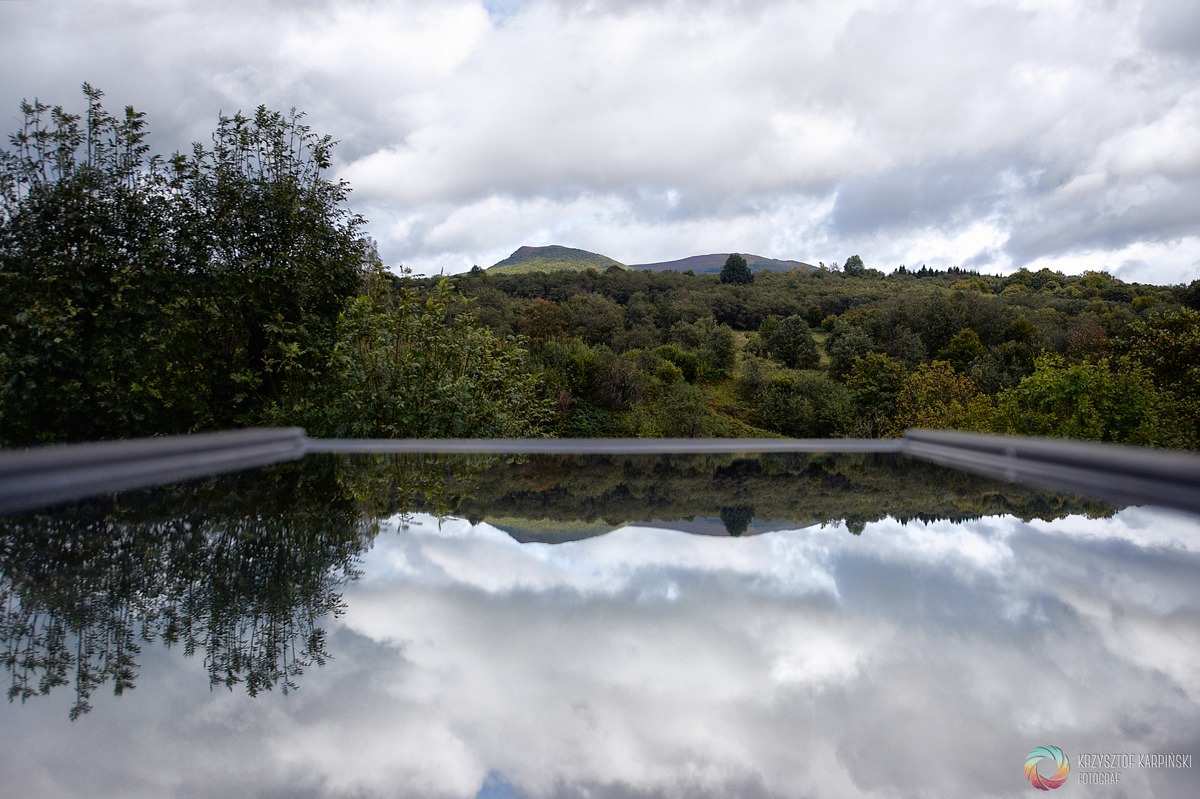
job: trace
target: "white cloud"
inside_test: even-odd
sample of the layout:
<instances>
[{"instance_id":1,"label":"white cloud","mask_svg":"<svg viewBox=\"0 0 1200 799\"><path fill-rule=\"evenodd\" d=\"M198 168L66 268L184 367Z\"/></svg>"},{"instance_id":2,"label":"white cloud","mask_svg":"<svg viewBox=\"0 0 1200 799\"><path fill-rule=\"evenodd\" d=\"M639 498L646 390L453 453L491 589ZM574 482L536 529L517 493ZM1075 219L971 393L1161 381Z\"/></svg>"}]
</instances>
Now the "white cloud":
<instances>
[{"instance_id":1,"label":"white cloud","mask_svg":"<svg viewBox=\"0 0 1200 799\"><path fill-rule=\"evenodd\" d=\"M1195 140L1200 139L1196 86L1200 63L1185 45L1200 16L1173 2L803 2L520 2L256 2L233 3L7 2L0 6L0 102L13 123L21 96L72 104L83 79L102 87L114 105L129 103L148 111L157 142L167 151L205 137L218 113L265 105L307 109L312 126L341 140L338 170L356 187L351 202L368 214L386 260L429 272L490 264L522 244L562 243L637 263L733 249L809 261L859 254L880 269L921 262L936 266L971 263L1002 270L1056 263L1066 269L1119 268L1141 280L1176 282L1197 276L1189 242L1200 237Z\"/></svg>"}]
</instances>

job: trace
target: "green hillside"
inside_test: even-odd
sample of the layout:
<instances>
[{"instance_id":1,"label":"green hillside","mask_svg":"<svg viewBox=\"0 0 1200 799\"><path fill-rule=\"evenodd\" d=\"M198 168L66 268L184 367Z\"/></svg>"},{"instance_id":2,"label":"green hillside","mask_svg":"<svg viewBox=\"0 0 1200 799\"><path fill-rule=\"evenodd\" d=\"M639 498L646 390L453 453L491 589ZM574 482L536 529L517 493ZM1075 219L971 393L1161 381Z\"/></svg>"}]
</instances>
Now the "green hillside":
<instances>
[{"instance_id":1,"label":"green hillside","mask_svg":"<svg viewBox=\"0 0 1200 799\"><path fill-rule=\"evenodd\" d=\"M595 269L601 271L612 266L626 268L624 264L606 256L579 249L556 245L538 247L522 246L511 255L490 267L491 271L513 274L518 273L559 270L583 271L587 269Z\"/></svg>"}]
</instances>

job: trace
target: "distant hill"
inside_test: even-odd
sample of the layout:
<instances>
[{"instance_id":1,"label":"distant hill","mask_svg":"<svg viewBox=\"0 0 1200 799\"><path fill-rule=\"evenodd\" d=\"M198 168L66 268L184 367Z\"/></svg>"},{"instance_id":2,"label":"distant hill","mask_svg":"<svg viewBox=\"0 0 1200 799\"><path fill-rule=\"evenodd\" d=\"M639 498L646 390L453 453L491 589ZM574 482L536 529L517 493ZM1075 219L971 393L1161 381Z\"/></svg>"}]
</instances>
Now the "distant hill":
<instances>
[{"instance_id":1,"label":"distant hill","mask_svg":"<svg viewBox=\"0 0 1200 799\"><path fill-rule=\"evenodd\" d=\"M695 535L712 536L731 536L730 530L719 517L699 517L687 519L657 520L659 519L584 522L580 521L562 521L513 517L491 517L485 515L482 520L507 533L519 543L546 543L555 544L583 540L600 536L622 527L630 526L672 530ZM784 530L796 530L826 521L825 519L795 520L767 520L751 519L741 536L745 537Z\"/></svg>"},{"instance_id":2,"label":"distant hill","mask_svg":"<svg viewBox=\"0 0 1200 799\"><path fill-rule=\"evenodd\" d=\"M691 270L696 274L719 274L730 253L721 253L695 256L672 261L631 265L632 269L660 272L669 270L681 272ZM752 271L789 271L793 269L805 270L814 269L812 265L798 261L773 259L751 254L741 253Z\"/></svg>"},{"instance_id":3,"label":"distant hill","mask_svg":"<svg viewBox=\"0 0 1200 799\"><path fill-rule=\"evenodd\" d=\"M511 255L493 265L490 269L506 273L558 270L562 269L578 271L589 269L603 270L613 266L626 268L624 264L606 256L579 249L556 245L538 247L522 246Z\"/></svg>"}]
</instances>

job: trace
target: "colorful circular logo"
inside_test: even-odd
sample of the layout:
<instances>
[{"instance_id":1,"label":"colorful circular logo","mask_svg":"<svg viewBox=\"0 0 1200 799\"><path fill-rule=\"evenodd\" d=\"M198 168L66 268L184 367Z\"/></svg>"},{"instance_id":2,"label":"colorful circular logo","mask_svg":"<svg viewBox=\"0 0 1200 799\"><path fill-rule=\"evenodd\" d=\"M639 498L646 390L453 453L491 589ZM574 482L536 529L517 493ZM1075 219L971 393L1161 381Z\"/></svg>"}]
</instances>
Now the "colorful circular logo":
<instances>
[{"instance_id":1,"label":"colorful circular logo","mask_svg":"<svg viewBox=\"0 0 1200 799\"><path fill-rule=\"evenodd\" d=\"M1024 769L1026 777L1035 788L1045 791L1058 788L1063 785L1070 770L1070 765L1067 757L1060 748L1053 746L1038 747L1029 753ZM1038 764L1045 758L1053 759L1056 769L1055 773L1049 777L1042 777L1038 771Z\"/></svg>"}]
</instances>

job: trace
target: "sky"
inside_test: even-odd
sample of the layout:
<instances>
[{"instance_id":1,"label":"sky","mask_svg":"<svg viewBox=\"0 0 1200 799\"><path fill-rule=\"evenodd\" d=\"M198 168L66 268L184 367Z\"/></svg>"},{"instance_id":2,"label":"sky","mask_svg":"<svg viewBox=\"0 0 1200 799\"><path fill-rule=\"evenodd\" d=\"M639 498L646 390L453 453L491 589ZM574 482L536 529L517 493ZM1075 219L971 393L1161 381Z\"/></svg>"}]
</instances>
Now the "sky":
<instances>
[{"instance_id":1,"label":"sky","mask_svg":"<svg viewBox=\"0 0 1200 799\"><path fill-rule=\"evenodd\" d=\"M997 515L962 523L880 520L851 536L842 522L734 539L637 526L566 544L519 544L496 526L420 515L388 521L361 563L362 577L345 587L346 613L327 622L331 660L300 675L292 693L209 690L202 660L147 641L138 657L137 687L118 697L100 687L90 714L68 723L69 688L0 709L0 773L17 796L459 797L469 799L797 797L834 795L851 799L1030 796L1022 765L1034 746L1055 745L1067 752L1078 782L1083 753L1200 753L1200 582L1200 539L1195 518L1130 507L1107 518L1068 517L1046 522ZM1183 769L1121 768L1121 783L1100 796L1196 797L1200 768Z\"/></svg>"},{"instance_id":2,"label":"sky","mask_svg":"<svg viewBox=\"0 0 1200 799\"><path fill-rule=\"evenodd\" d=\"M1200 18L1194 0L645 0L112 0L0 0L0 127L16 130L24 97L81 109L84 80L103 90L111 109L131 105L147 114L156 151L168 153L208 139L220 112L299 108L316 131L340 141L332 176L350 182L352 209L364 216L386 264L429 275L491 265L522 245L558 244L592 250L632 265L730 251L834 265L857 253L873 268L961 266L999 275L1019 269L1105 270L1127 281L1173 284L1200 279Z\"/></svg>"}]
</instances>

